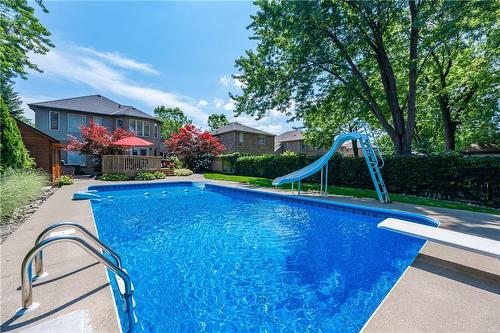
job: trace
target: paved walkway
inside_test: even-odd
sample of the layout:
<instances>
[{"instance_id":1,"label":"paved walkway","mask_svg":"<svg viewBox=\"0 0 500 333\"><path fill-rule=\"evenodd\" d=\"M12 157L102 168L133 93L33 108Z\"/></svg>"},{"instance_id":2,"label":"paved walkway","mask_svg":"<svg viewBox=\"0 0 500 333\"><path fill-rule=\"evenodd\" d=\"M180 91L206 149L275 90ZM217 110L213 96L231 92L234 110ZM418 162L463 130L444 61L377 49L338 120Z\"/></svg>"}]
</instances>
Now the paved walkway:
<instances>
[{"instance_id":1,"label":"paved walkway","mask_svg":"<svg viewBox=\"0 0 500 333\"><path fill-rule=\"evenodd\" d=\"M37 310L20 317L14 315L20 304L20 266L23 257L32 246L35 238L46 226L63 221L71 221L82 224L95 233L91 209L88 201L72 201L71 196L75 191L85 189L90 185L105 182L95 181L82 181L73 185L62 187L37 210L1 247L1 331L20 331L29 327L39 332L58 332L54 329L47 330L47 321L51 320L61 326L59 332L67 332L63 318L82 318L80 325L85 328L78 332L120 332L105 269L76 246L67 244L57 244L45 251L45 264L50 276L34 283L34 301L41 304ZM421 253L405 273L365 327L365 332L493 332L500 330L500 262L492 258L428 242ZM440 221L443 228L500 240L500 217L486 214L403 204L382 205L373 200L342 197L335 196L327 199L342 202L409 211L427 215ZM204 180L202 176L196 175L190 177L169 177L167 181L182 180ZM238 187L257 188L249 185L228 182L210 181L214 183ZM285 191L266 188L261 190L285 193Z\"/></svg>"}]
</instances>

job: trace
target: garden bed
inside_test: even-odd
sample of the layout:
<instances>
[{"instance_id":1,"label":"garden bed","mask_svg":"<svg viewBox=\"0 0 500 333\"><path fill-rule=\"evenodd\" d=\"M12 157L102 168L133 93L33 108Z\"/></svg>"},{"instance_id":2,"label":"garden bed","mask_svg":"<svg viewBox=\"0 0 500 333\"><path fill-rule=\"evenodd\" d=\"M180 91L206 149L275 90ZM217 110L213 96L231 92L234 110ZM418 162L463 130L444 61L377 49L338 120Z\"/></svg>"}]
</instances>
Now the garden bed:
<instances>
[{"instance_id":1,"label":"garden bed","mask_svg":"<svg viewBox=\"0 0 500 333\"><path fill-rule=\"evenodd\" d=\"M0 244L2 244L12 233L16 231L18 227L22 224L47 200L58 188L54 186L46 186L38 197L32 200L25 205L19 208L9 217L3 218L0 224Z\"/></svg>"}]
</instances>

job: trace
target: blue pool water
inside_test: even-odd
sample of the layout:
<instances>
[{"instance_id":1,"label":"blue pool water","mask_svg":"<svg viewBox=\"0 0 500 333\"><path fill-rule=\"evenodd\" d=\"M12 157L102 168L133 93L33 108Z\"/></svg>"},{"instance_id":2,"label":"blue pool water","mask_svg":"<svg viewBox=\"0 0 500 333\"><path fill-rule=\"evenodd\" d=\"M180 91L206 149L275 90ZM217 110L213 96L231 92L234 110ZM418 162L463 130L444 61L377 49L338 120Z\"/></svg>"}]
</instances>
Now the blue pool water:
<instances>
[{"instance_id":1,"label":"blue pool water","mask_svg":"<svg viewBox=\"0 0 500 333\"><path fill-rule=\"evenodd\" d=\"M98 187L99 195L107 199L91 202L100 238L119 253L135 287L136 313L139 320L137 331L154 332L358 332L423 246L423 241L378 229L377 224L385 218L382 214L359 213L295 199L284 200L275 196L256 195L243 191L208 185L205 190L194 184L183 183L133 187ZM122 325L126 326L126 316L120 313Z\"/></svg>"}]
</instances>

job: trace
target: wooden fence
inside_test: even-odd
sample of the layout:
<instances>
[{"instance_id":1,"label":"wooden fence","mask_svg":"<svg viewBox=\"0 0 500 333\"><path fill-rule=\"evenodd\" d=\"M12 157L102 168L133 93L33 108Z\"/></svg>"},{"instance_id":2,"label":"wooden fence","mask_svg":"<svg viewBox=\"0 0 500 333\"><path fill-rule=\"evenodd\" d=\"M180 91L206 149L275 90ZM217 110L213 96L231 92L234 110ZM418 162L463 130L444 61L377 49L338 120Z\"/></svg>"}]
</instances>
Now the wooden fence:
<instances>
[{"instance_id":1,"label":"wooden fence","mask_svg":"<svg viewBox=\"0 0 500 333\"><path fill-rule=\"evenodd\" d=\"M161 167L161 158L158 156L139 156L117 155L102 155L102 168L103 174L121 173L125 174L129 176L135 176L138 172L145 171L160 171Z\"/></svg>"}]
</instances>

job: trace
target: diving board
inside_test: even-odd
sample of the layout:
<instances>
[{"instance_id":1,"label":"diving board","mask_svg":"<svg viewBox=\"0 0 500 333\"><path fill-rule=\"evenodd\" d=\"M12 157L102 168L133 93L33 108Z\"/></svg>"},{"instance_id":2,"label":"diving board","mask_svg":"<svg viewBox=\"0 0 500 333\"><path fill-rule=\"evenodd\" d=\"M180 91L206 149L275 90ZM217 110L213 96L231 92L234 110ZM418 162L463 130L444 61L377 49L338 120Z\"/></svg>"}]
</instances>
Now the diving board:
<instances>
[{"instance_id":1,"label":"diving board","mask_svg":"<svg viewBox=\"0 0 500 333\"><path fill-rule=\"evenodd\" d=\"M458 232L406 221L391 218L387 218L378 224L379 228L418 238L428 240L437 243L450 246L469 251L500 259L500 242L492 239L469 235Z\"/></svg>"},{"instance_id":2,"label":"diving board","mask_svg":"<svg viewBox=\"0 0 500 333\"><path fill-rule=\"evenodd\" d=\"M500 259L500 241L466 234L439 228L406 221L393 218L388 218L378 224L378 229L379 228L434 242L441 244L458 248Z\"/></svg>"}]
</instances>

